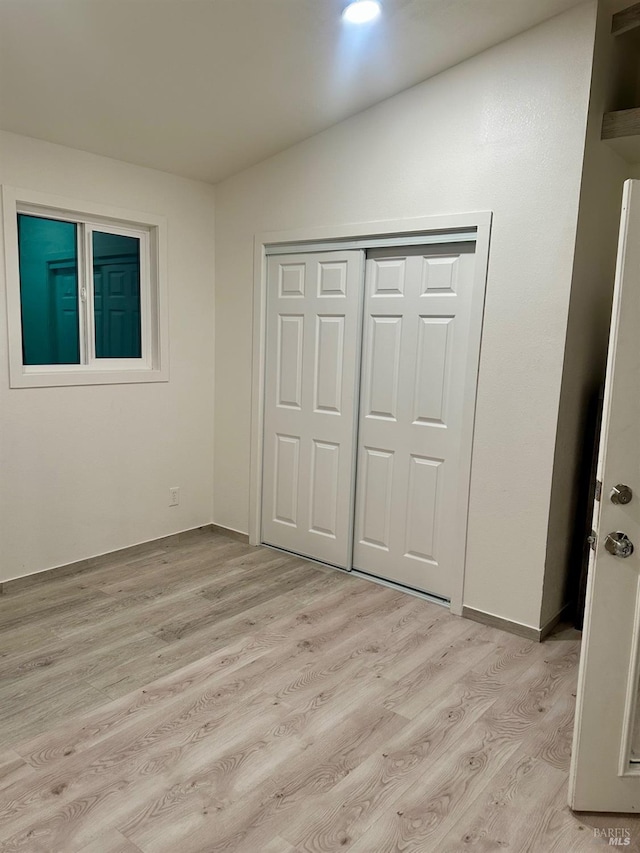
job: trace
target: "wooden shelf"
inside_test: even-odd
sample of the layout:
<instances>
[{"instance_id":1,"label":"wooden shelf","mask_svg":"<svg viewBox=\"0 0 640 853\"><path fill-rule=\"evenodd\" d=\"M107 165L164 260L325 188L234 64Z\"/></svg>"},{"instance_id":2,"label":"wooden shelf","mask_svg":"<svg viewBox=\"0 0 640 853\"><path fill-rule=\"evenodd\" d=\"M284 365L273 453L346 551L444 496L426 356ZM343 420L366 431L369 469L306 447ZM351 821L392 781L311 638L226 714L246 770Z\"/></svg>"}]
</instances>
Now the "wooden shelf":
<instances>
[{"instance_id":1,"label":"wooden shelf","mask_svg":"<svg viewBox=\"0 0 640 853\"><path fill-rule=\"evenodd\" d=\"M611 34L617 36L634 29L640 27L640 3L637 3L617 13L612 16L612 23Z\"/></svg>"},{"instance_id":2,"label":"wooden shelf","mask_svg":"<svg viewBox=\"0 0 640 853\"><path fill-rule=\"evenodd\" d=\"M602 124L601 139L630 164L640 164L640 107L605 113ZM625 58L627 65L626 71L629 75L632 64L637 70L638 58L640 54L640 40L636 37L640 36L640 1L612 15L611 34L616 37L634 31L633 36L624 41L624 48L621 43L621 55ZM629 102L629 92L621 96L621 101Z\"/></svg>"},{"instance_id":3,"label":"wooden shelf","mask_svg":"<svg viewBox=\"0 0 640 853\"><path fill-rule=\"evenodd\" d=\"M630 164L640 164L640 108L629 109L606 113L603 118L601 138Z\"/></svg>"}]
</instances>

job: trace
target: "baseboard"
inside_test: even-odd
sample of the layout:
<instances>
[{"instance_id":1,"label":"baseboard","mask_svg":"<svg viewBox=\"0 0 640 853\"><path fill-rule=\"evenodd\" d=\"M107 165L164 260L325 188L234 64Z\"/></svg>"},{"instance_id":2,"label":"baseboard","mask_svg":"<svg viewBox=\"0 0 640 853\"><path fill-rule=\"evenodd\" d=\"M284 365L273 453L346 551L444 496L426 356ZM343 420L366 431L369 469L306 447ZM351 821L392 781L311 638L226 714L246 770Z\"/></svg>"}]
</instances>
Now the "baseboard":
<instances>
[{"instance_id":1,"label":"baseboard","mask_svg":"<svg viewBox=\"0 0 640 853\"><path fill-rule=\"evenodd\" d=\"M243 533L234 529L225 527L217 524L211 524L210 526L213 532L221 534L233 539L240 541L246 544L250 544L250 539L249 534Z\"/></svg>"},{"instance_id":2,"label":"baseboard","mask_svg":"<svg viewBox=\"0 0 640 853\"><path fill-rule=\"evenodd\" d=\"M462 617L496 628L500 629L524 638L539 642L543 639L542 634L542 630L534 627L513 621L469 607L463 605L462 612Z\"/></svg>"},{"instance_id":3,"label":"baseboard","mask_svg":"<svg viewBox=\"0 0 640 853\"><path fill-rule=\"evenodd\" d=\"M541 636L541 640L544 640L560 622L564 621L565 617L572 611L575 606L575 602L571 601L564 605L557 614L545 623L540 630Z\"/></svg>"},{"instance_id":4,"label":"baseboard","mask_svg":"<svg viewBox=\"0 0 640 853\"><path fill-rule=\"evenodd\" d=\"M97 568L117 558L132 557L161 549L166 550L176 547L198 538L219 534L230 535L234 533L211 523L156 539L150 540L100 555L4 581L0 583L0 594L18 591L36 584L58 578L66 578L90 569Z\"/></svg>"}]
</instances>

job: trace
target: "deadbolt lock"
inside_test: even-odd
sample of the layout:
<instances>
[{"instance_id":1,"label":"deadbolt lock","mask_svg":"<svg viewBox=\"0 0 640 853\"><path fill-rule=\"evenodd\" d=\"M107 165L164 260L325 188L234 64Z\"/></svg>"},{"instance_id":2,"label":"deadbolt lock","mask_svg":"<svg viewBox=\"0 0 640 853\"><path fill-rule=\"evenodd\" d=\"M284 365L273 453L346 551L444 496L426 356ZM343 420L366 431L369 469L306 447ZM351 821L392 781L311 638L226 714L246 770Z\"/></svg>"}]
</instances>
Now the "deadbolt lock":
<instances>
[{"instance_id":1,"label":"deadbolt lock","mask_svg":"<svg viewBox=\"0 0 640 853\"><path fill-rule=\"evenodd\" d=\"M626 558L632 555L634 551L634 545L624 532L617 531L608 534L605 540L604 546L607 551L614 556Z\"/></svg>"},{"instance_id":2,"label":"deadbolt lock","mask_svg":"<svg viewBox=\"0 0 640 853\"><path fill-rule=\"evenodd\" d=\"M624 484L618 484L611 490L610 497L613 504L625 505L630 503L633 497L633 493L630 487Z\"/></svg>"}]
</instances>

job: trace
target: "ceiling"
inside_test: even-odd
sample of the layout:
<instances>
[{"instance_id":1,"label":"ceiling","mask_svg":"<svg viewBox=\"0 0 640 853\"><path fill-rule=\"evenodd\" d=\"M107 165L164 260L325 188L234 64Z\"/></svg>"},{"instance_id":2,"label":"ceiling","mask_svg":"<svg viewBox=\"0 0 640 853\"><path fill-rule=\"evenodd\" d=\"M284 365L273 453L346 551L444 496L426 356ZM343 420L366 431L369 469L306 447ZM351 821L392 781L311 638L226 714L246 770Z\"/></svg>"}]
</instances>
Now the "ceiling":
<instances>
[{"instance_id":1,"label":"ceiling","mask_svg":"<svg viewBox=\"0 0 640 853\"><path fill-rule=\"evenodd\" d=\"M0 128L213 183L253 164L576 4L576 0L384 0L384 15L374 24L357 27L344 25L339 17L345 0L0 0Z\"/></svg>"}]
</instances>

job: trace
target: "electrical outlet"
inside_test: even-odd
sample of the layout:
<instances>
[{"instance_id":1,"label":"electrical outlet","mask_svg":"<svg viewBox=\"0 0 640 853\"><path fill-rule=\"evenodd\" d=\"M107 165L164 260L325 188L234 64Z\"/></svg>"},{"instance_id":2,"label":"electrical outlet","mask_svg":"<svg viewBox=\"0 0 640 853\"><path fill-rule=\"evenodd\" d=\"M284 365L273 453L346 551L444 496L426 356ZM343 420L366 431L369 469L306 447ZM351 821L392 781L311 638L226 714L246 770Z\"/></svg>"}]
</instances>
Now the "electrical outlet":
<instances>
[{"instance_id":1,"label":"electrical outlet","mask_svg":"<svg viewBox=\"0 0 640 853\"><path fill-rule=\"evenodd\" d=\"M169 506L178 506L180 501L180 491L179 487L170 487L169 492L170 493Z\"/></svg>"}]
</instances>

